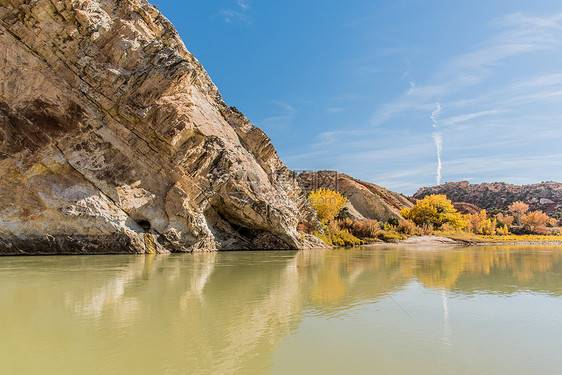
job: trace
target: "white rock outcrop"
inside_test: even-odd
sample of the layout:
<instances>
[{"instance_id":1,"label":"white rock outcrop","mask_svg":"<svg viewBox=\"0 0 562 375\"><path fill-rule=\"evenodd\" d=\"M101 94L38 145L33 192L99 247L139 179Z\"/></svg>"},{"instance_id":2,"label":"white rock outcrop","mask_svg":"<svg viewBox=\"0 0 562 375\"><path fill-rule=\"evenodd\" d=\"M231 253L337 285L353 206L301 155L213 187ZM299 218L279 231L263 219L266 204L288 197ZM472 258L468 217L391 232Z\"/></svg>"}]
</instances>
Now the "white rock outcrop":
<instances>
[{"instance_id":1,"label":"white rock outcrop","mask_svg":"<svg viewBox=\"0 0 562 375\"><path fill-rule=\"evenodd\" d=\"M316 238L297 233L296 228L300 220L315 220L293 173L281 163L268 137L234 108L227 107L215 86L201 65L187 50L171 23L154 7L144 0L0 0L0 254L125 253L234 249L295 249L321 245Z\"/></svg>"}]
</instances>

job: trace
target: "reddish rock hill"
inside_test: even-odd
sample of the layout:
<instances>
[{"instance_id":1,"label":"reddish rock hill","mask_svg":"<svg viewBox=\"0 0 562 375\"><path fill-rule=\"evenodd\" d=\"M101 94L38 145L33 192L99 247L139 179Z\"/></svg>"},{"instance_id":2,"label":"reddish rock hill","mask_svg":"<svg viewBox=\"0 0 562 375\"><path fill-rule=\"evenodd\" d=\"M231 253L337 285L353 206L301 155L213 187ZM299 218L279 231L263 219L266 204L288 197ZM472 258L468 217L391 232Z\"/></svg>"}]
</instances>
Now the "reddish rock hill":
<instances>
[{"instance_id":1,"label":"reddish rock hill","mask_svg":"<svg viewBox=\"0 0 562 375\"><path fill-rule=\"evenodd\" d=\"M487 210L502 209L506 209L512 203L516 201L522 201L529 204L531 210L540 210L551 215L562 212L562 184L555 182L545 182L529 185L513 185L501 182L493 183L471 184L466 181L448 183L438 186L421 188L414 194L414 198L419 199L432 194L444 194L454 202L464 202L472 204Z\"/></svg>"},{"instance_id":2,"label":"reddish rock hill","mask_svg":"<svg viewBox=\"0 0 562 375\"><path fill-rule=\"evenodd\" d=\"M452 204L456 210L462 214L473 214L478 213L482 210L480 208L472 204L463 202L456 202Z\"/></svg>"}]
</instances>

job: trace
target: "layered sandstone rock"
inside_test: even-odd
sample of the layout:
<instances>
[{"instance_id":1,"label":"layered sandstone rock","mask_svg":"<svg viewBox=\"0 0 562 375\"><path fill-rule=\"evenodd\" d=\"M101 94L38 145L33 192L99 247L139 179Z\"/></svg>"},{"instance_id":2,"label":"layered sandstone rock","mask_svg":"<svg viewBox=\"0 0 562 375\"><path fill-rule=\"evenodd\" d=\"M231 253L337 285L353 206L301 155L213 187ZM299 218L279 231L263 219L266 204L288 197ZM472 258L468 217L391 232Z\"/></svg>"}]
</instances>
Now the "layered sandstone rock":
<instances>
[{"instance_id":1,"label":"layered sandstone rock","mask_svg":"<svg viewBox=\"0 0 562 375\"><path fill-rule=\"evenodd\" d=\"M304 237L296 232L297 222L315 219L292 173L280 161L268 137L234 108L227 107L214 84L198 61L188 52L171 23L144 0L0 0L0 254L50 253L124 253L233 249L301 248L320 245L314 237Z\"/></svg>"},{"instance_id":2,"label":"layered sandstone rock","mask_svg":"<svg viewBox=\"0 0 562 375\"><path fill-rule=\"evenodd\" d=\"M387 221L392 218L403 219L400 213L401 209L406 208L411 208L413 205L405 196L385 189L377 185L356 179L348 175L332 171L319 171L315 172L302 173L299 177L302 181L303 187L307 190L313 190L321 188L325 188L338 191L347 199L345 207L352 218L359 220L370 219L374 219L382 221Z\"/></svg>"}]
</instances>

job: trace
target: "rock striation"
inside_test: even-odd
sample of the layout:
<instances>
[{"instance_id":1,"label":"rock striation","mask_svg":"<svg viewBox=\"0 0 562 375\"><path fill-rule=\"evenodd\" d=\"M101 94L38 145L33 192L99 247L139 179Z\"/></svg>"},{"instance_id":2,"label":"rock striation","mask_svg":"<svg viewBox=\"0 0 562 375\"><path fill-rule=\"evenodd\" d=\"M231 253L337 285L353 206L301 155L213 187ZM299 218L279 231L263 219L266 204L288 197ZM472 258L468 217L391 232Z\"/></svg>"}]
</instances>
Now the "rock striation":
<instances>
[{"instance_id":1,"label":"rock striation","mask_svg":"<svg viewBox=\"0 0 562 375\"><path fill-rule=\"evenodd\" d=\"M326 188L340 192L347 200L345 207L349 216L356 220L373 219L383 221L387 221L392 218L403 219L400 213L401 209L406 208L411 208L414 204L404 196L400 194L390 191L372 183L367 182L356 179L348 175L332 171L305 172L299 175L304 188L309 191L321 188Z\"/></svg>"},{"instance_id":2,"label":"rock striation","mask_svg":"<svg viewBox=\"0 0 562 375\"><path fill-rule=\"evenodd\" d=\"M0 0L0 254L64 254L171 252L231 249L296 249L321 245L317 238L296 233L297 223L316 219L293 174L280 160L268 137L237 110L224 103L217 89L199 62L187 50L173 26L155 7L143 0Z\"/></svg>"}]
</instances>

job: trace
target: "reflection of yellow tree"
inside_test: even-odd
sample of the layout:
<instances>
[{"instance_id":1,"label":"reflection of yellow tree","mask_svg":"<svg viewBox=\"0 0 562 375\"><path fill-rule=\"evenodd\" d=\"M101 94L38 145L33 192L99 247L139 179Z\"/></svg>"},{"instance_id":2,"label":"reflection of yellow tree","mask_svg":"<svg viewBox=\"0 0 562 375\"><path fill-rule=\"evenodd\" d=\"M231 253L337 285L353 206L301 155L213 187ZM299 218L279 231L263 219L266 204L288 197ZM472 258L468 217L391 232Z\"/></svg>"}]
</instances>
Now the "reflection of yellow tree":
<instances>
[{"instance_id":1,"label":"reflection of yellow tree","mask_svg":"<svg viewBox=\"0 0 562 375\"><path fill-rule=\"evenodd\" d=\"M536 273L540 273L545 272L552 269L554 264L560 261L561 255L556 253L555 254L543 253L537 253L526 254L524 262L519 262L515 264L518 266L513 268L513 272L514 276L516 276L518 280L529 280L533 279Z\"/></svg>"},{"instance_id":2,"label":"reflection of yellow tree","mask_svg":"<svg viewBox=\"0 0 562 375\"><path fill-rule=\"evenodd\" d=\"M337 301L338 300L347 294L347 288L341 274L341 268L343 264L339 258L326 258L326 261L319 273L315 284L311 291L311 299L313 302L323 304ZM345 267L348 268L349 265Z\"/></svg>"},{"instance_id":3,"label":"reflection of yellow tree","mask_svg":"<svg viewBox=\"0 0 562 375\"><path fill-rule=\"evenodd\" d=\"M418 253L412 252L407 256L401 256L400 269L404 275L416 277L421 283L429 287L448 288L453 287L459 278L464 275L490 274L493 269L506 273L510 273L520 281L532 279L536 273L541 273L552 269L555 264L561 261L562 254L556 253L532 252L522 254L518 253L513 254L507 247L489 247L476 251L438 251Z\"/></svg>"},{"instance_id":4,"label":"reflection of yellow tree","mask_svg":"<svg viewBox=\"0 0 562 375\"><path fill-rule=\"evenodd\" d=\"M507 246L491 246L468 249L410 250L402 248L388 249L380 251L345 251L337 250L314 253L306 252L310 256L299 262L298 271L300 277L311 281L311 286L308 292L311 300L317 307L340 304L346 296L359 293L370 298L376 298L382 290L392 289L412 278L416 279L426 287L443 289L464 288L476 281L476 286L480 285L478 280L483 276L493 278L488 281L504 283L493 286L502 288L516 284L510 278L520 281L529 281L538 280L539 275L553 269L558 264L562 263L562 252L527 251Z\"/></svg>"},{"instance_id":5,"label":"reflection of yellow tree","mask_svg":"<svg viewBox=\"0 0 562 375\"><path fill-rule=\"evenodd\" d=\"M309 294L311 301L319 308L327 307L332 308L341 304L345 297L352 297L361 300L365 298L372 299L386 295L390 290L394 290L407 281L400 271L400 254L394 251L382 252L366 252L362 250L348 250L344 251L338 250L319 252L321 256L308 265L302 262L299 266L302 270L302 278L306 275L311 278L312 282ZM318 266L312 268L312 263Z\"/></svg>"},{"instance_id":6,"label":"reflection of yellow tree","mask_svg":"<svg viewBox=\"0 0 562 375\"><path fill-rule=\"evenodd\" d=\"M434 287L449 287L453 285L458 278L464 271L463 265L468 261L469 253L458 253L448 252L444 253L438 252L424 252L421 257L416 255L405 258L405 261L401 263L401 269L404 275L416 277L422 284Z\"/></svg>"}]
</instances>

